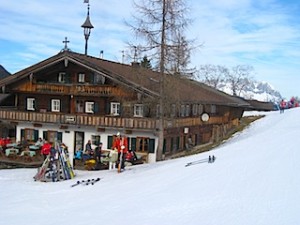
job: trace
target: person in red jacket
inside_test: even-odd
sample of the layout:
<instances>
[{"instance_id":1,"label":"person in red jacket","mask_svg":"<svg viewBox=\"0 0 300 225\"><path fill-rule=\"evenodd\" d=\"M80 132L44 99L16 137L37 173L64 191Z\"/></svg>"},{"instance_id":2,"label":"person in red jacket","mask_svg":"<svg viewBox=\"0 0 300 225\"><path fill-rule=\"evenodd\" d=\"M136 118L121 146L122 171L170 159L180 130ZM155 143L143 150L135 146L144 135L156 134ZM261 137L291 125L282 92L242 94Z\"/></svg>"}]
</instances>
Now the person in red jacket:
<instances>
[{"instance_id":1,"label":"person in red jacket","mask_svg":"<svg viewBox=\"0 0 300 225\"><path fill-rule=\"evenodd\" d=\"M48 141L45 141L41 149L41 153L44 157L44 161L49 154L52 146Z\"/></svg>"},{"instance_id":2,"label":"person in red jacket","mask_svg":"<svg viewBox=\"0 0 300 225\"><path fill-rule=\"evenodd\" d=\"M118 132L113 144L112 148L118 151L118 164L121 160L121 169L124 169L125 167L125 158L128 151L128 145L127 138L125 136L121 136L119 132ZM121 157L122 154L122 159Z\"/></svg>"},{"instance_id":3,"label":"person in red jacket","mask_svg":"<svg viewBox=\"0 0 300 225\"><path fill-rule=\"evenodd\" d=\"M286 108L286 103L282 98L282 101L280 103L280 113L284 113L284 109Z\"/></svg>"}]
</instances>

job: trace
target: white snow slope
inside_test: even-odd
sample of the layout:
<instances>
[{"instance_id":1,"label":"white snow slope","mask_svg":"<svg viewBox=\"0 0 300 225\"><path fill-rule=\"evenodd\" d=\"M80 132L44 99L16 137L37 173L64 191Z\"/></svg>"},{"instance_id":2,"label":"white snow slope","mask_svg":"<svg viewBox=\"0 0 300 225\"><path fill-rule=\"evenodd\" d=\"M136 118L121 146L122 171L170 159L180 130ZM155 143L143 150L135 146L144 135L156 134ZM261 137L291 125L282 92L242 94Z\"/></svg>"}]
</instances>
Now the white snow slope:
<instances>
[{"instance_id":1,"label":"white snow slope","mask_svg":"<svg viewBox=\"0 0 300 225\"><path fill-rule=\"evenodd\" d=\"M0 170L0 225L87 225L101 224L108 225L223 225L300 225L300 149L299 145L300 131L300 108L288 110L283 114L276 112L266 113L266 117L255 122L243 132L236 135L221 146L212 151L188 157L151 164L136 166L129 168L123 173L119 174L115 171L76 171L77 176L72 180L53 183L34 182L32 177L36 174L36 169L24 169ZM69 187L78 180L93 178L101 177L101 181L93 185ZM217 158L215 163L202 163L191 166L185 168L186 163L206 158L213 153Z\"/></svg>"}]
</instances>

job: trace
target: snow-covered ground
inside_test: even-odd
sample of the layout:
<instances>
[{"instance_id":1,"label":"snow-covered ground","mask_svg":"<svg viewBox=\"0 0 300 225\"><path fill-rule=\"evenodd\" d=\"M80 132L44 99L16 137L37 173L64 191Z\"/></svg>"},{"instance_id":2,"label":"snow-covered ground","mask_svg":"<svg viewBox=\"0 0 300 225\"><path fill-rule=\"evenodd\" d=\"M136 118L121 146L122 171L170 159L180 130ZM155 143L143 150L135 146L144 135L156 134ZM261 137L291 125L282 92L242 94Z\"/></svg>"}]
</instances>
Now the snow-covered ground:
<instances>
[{"instance_id":1,"label":"snow-covered ground","mask_svg":"<svg viewBox=\"0 0 300 225\"><path fill-rule=\"evenodd\" d=\"M188 157L151 164L136 166L129 168L123 173L119 174L115 171L76 171L77 175L75 179L56 183L50 183L34 182L32 177L36 174L36 169L26 169L0 170L0 225L60 225L67 224L78 225L95 224L114 225L118 224L131 225L300 225L300 149L299 145L300 129L300 108L286 110L284 114L277 112L266 113L266 117L255 122L251 126L241 133L237 134L223 145L212 151ZM102 180L94 185L70 187L75 181L98 177ZM185 168L186 163L203 159L209 155L217 156L215 163L202 163L191 166Z\"/></svg>"}]
</instances>

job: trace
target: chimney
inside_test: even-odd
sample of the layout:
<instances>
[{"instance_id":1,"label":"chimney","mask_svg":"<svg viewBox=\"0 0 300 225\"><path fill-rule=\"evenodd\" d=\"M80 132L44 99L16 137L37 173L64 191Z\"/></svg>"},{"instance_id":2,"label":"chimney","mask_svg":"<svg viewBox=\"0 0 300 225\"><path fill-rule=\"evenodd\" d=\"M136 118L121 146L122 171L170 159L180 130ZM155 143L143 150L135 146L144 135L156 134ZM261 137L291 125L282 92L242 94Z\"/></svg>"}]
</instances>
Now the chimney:
<instances>
[{"instance_id":1,"label":"chimney","mask_svg":"<svg viewBox=\"0 0 300 225\"><path fill-rule=\"evenodd\" d=\"M140 63L135 61L131 63L132 67L135 68L139 68L140 67Z\"/></svg>"}]
</instances>

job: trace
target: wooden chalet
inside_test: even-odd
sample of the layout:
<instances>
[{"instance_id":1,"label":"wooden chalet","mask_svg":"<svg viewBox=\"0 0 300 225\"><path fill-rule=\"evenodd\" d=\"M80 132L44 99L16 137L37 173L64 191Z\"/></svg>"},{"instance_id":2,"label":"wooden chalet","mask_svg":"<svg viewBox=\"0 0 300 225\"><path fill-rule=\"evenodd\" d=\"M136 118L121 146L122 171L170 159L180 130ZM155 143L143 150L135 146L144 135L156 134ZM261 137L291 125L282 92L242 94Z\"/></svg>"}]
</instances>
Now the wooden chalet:
<instances>
[{"instance_id":1,"label":"wooden chalet","mask_svg":"<svg viewBox=\"0 0 300 225\"><path fill-rule=\"evenodd\" d=\"M127 136L130 149L145 155L148 162L155 162L158 143L160 73L142 68L136 63L128 65L118 63L77 53L67 50L63 50L56 55L0 80L1 95L0 122L15 127L15 137L17 141L23 138L30 142L34 142L41 137L51 142L59 140L68 146L70 157L74 156L75 151L84 148L86 142L90 139L95 146L101 141L105 150L112 146L114 135L118 132ZM229 129L238 124L244 110L250 105L243 100L233 97L196 81L171 75L165 75L164 106L165 110L164 119L164 154L169 155L185 149L192 145L198 145L203 144L221 139Z\"/></svg>"}]
</instances>

